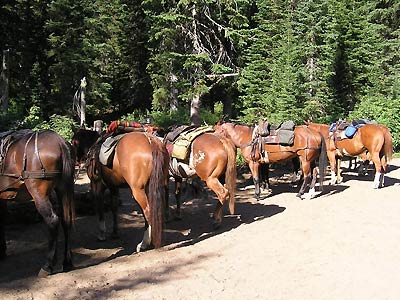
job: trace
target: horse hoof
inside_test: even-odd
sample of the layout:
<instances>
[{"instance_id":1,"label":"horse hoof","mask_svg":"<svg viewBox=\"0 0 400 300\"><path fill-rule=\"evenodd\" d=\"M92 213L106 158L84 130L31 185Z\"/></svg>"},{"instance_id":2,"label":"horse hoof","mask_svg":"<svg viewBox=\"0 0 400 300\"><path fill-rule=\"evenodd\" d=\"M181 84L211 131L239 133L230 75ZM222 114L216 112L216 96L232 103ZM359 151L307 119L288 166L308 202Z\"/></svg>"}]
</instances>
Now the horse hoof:
<instances>
[{"instance_id":1,"label":"horse hoof","mask_svg":"<svg viewBox=\"0 0 400 300\"><path fill-rule=\"evenodd\" d=\"M45 278L49 276L49 274L50 276L52 272L50 271L44 270L46 269L41 268L41 269L38 274L38 277L41 278Z\"/></svg>"}]
</instances>

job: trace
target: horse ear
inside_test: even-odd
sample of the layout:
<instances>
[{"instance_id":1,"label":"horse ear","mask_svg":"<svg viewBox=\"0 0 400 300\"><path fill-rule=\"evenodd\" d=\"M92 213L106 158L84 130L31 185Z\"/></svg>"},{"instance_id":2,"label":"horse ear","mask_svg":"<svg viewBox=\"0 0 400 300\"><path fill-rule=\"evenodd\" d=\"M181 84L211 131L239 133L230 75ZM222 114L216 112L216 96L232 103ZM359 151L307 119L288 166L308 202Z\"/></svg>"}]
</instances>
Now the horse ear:
<instances>
[{"instance_id":1,"label":"horse ear","mask_svg":"<svg viewBox=\"0 0 400 300\"><path fill-rule=\"evenodd\" d=\"M79 130L78 128L74 127L72 127L72 130L74 134Z\"/></svg>"}]
</instances>

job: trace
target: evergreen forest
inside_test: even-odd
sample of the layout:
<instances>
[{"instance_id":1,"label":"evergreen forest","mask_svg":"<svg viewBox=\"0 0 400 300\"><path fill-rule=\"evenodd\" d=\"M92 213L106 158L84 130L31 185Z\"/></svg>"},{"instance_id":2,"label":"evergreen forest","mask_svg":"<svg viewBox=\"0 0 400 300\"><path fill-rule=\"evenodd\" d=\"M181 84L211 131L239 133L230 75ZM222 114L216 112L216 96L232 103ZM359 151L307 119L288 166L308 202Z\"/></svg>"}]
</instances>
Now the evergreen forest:
<instances>
[{"instance_id":1,"label":"evergreen forest","mask_svg":"<svg viewBox=\"0 0 400 300\"><path fill-rule=\"evenodd\" d=\"M198 124L210 123L223 116L250 124L264 118L275 124L290 119L301 125L306 120L328 124L340 119L368 118L390 127L396 149L400 150L400 0L115 0L2 0L0 6L0 43L2 62L0 85L0 130L41 127L65 129L79 125L79 117L74 105L74 95L84 87L87 126L91 126L94 120L100 119L107 123L115 119L152 117L158 125L167 126L174 122ZM87 83L82 87L83 77Z\"/></svg>"}]
</instances>

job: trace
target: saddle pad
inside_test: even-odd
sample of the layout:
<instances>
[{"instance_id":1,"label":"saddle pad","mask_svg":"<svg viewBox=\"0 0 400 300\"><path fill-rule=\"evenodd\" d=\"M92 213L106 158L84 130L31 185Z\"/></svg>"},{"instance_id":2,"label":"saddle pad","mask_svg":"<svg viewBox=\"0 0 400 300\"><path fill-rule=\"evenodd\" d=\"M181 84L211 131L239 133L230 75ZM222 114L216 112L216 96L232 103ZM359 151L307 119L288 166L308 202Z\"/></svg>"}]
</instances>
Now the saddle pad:
<instances>
[{"instance_id":1,"label":"saddle pad","mask_svg":"<svg viewBox=\"0 0 400 300\"><path fill-rule=\"evenodd\" d=\"M123 134L115 136L111 136L105 139L101 146L99 154L99 161L104 165L108 166L112 166L112 161L115 148L119 141L124 135L125 134Z\"/></svg>"},{"instance_id":2,"label":"saddle pad","mask_svg":"<svg viewBox=\"0 0 400 300\"><path fill-rule=\"evenodd\" d=\"M272 134L263 138L264 143L269 144L274 144L289 145L293 145L294 141L294 131L288 130L280 129L276 131L275 130L274 134L270 133Z\"/></svg>"}]
</instances>

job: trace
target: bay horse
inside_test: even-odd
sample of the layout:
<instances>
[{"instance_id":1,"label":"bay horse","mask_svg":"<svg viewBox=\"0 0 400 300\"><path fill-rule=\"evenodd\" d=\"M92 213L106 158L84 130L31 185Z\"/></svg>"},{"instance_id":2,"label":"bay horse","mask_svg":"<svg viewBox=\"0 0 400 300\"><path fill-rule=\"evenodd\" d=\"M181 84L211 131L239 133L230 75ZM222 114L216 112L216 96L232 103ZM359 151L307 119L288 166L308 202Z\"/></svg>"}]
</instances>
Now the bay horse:
<instances>
[{"instance_id":1,"label":"bay horse","mask_svg":"<svg viewBox=\"0 0 400 300\"><path fill-rule=\"evenodd\" d=\"M324 136L326 143L328 159L329 159L331 170L331 184L343 182L340 173L340 158L345 157L343 156L361 157L363 161L369 160L373 162L375 167L375 175L372 187L375 188L383 187L384 183L384 175L386 172L388 162L392 159L393 149L392 138L389 130L386 126L379 124L366 124L360 127L352 138L340 139L333 133L330 133L330 125L306 122L306 125L310 128L320 131Z\"/></svg>"},{"instance_id":2,"label":"bay horse","mask_svg":"<svg viewBox=\"0 0 400 300\"><path fill-rule=\"evenodd\" d=\"M320 171L319 182L322 189L326 164L326 152L323 137L319 133L304 126L296 126L294 130L294 144L290 146L286 146L277 144L264 144L263 149L268 157L268 163L277 163L287 161L298 157L300 161L303 174L303 182L296 196L301 198L304 194L308 186L313 194L316 181L315 162L318 157ZM236 147L241 149L242 155L248 164L253 177L253 181L255 186L255 193L254 197L258 200L260 199L260 165L266 163L259 147L259 139L255 138L257 136L256 127L228 122L220 120L213 126L216 131L232 140ZM256 151L253 151L255 145Z\"/></svg>"},{"instance_id":3,"label":"bay horse","mask_svg":"<svg viewBox=\"0 0 400 300\"><path fill-rule=\"evenodd\" d=\"M69 231L75 220L74 197L74 159L71 152L71 146L58 134L49 130L38 131L26 130L17 131L0 134L0 254L0 258L6 258L6 248L4 228L5 219L6 201L13 199L22 191L27 191L33 199L36 209L43 218L48 230L48 247L45 261L38 275L42 277L52 274L57 260L58 229L61 222L65 240L64 249L63 271L67 271L73 269L70 247L70 238ZM52 206L51 195L54 190L58 201L58 207Z\"/></svg>"},{"instance_id":4,"label":"bay horse","mask_svg":"<svg viewBox=\"0 0 400 300\"><path fill-rule=\"evenodd\" d=\"M169 156L164 145L158 138L145 132L130 132L123 135L116 146L114 155L111 166L104 165L99 162L99 152L103 139L98 140L89 150L87 165L87 173L90 180L90 186L96 203L99 225L99 240L105 240L104 203L103 196L105 189L109 188L112 198L113 230L113 235L117 236L118 227L117 220L117 202L118 188L126 184L129 186L133 197L140 207L143 213L145 221L145 230L143 238L136 248L137 252L148 249L152 245L156 248L162 247L162 243L164 223L164 215L165 199L167 195Z\"/></svg>"},{"instance_id":5,"label":"bay horse","mask_svg":"<svg viewBox=\"0 0 400 300\"><path fill-rule=\"evenodd\" d=\"M228 139L214 132L206 132L195 137L190 146L188 155L188 159L185 164L189 170L188 174L177 170L171 166L170 171L175 180L175 194L177 207L176 210L176 217L180 219L181 185L183 179L196 176L206 183L207 187L211 189L216 195L218 199L213 217L214 219L213 223L214 229L219 228L222 222L222 208L227 200L229 203L229 210L232 215L234 213L236 182L237 177L236 168L236 148ZM169 150L173 146L168 139L168 134L164 140ZM174 163L174 158L171 156L171 165Z\"/></svg>"}]
</instances>

